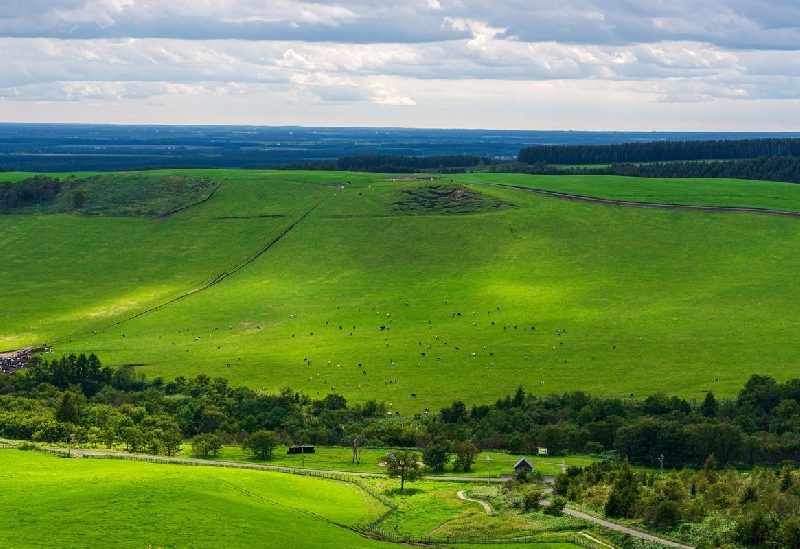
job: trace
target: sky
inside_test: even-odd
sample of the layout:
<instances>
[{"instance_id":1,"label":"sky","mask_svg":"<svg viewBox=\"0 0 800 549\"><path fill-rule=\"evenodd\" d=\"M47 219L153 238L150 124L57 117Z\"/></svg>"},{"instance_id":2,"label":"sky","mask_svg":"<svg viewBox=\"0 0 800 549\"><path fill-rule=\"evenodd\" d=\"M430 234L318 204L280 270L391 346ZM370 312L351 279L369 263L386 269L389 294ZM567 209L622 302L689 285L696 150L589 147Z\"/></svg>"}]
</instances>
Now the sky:
<instances>
[{"instance_id":1,"label":"sky","mask_svg":"<svg viewBox=\"0 0 800 549\"><path fill-rule=\"evenodd\" d=\"M800 0L411 0L0 0L0 121L144 124L213 124L577 130L800 131Z\"/></svg>"}]
</instances>

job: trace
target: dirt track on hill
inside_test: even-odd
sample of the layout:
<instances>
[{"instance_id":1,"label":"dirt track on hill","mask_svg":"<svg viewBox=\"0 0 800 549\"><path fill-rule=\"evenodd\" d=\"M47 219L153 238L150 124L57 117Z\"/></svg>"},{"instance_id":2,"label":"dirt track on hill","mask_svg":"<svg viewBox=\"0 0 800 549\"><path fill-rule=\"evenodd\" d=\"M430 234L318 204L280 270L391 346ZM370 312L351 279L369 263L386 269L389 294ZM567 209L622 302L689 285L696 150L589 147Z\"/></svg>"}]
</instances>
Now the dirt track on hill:
<instances>
[{"instance_id":1,"label":"dirt track on hill","mask_svg":"<svg viewBox=\"0 0 800 549\"><path fill-rule=\"evenodd\" d=\"M539 189L502 184L486 184L490 186L540 194L552 197L585 202L616 206L625 206L656 209L700 211L707 212L729 212L765 214L789 217L800 218L800 212L761 208L726 206L705 206L641 202L621 200L606 199Z\"/></svg>"}]
</instances>

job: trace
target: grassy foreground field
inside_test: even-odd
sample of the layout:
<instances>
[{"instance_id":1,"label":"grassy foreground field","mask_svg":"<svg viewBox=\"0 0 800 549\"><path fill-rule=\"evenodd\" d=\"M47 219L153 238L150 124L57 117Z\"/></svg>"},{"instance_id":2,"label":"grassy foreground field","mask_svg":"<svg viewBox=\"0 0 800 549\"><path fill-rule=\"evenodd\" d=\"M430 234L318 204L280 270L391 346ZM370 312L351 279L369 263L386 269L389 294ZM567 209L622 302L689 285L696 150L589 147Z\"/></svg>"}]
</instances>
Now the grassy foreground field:
<instances>
[{"instance_id":1,"label":"grassy foreground field","mask_svg":"<svg viewBox=\"0 0 800 549\"><path fill-rule=\"evenodd\" d=\"M316 397L335 391L353 401L384 400L404 415L461 399L468 403L491 401L523 384L531 394L581 390L604 396L644 396L659 391L700 400L709 389L719 396L733 396L753 372L783 380L795 374L800 334L800 301L786 298L798 292L800 229L799 220L765 215L650 210L581 203L471 183L494 182L599 196L655 201L800 209L800 187L774 183L636 180L621 178L554 178L472 173L434 182L386 181L379 175L315 172L191 171L222 183L212 200L165 219L63 215L7 216L0 218L0 242L5 260L0 266L0 349L51 343L56 353L96 352L107 365L138 364L149 377L206 374L271 391L286 385Z\"/></svg>"},{"instance_id":2,"label":"grassy foreground field","mask_svg":"<svg viewBox=\"0 0 800 549\"><path fill-rule=\"evenodd\" d=\"M365 526L386 510L377 500L349 484L279 473L211 467L198 467L99 459L64 459L42 453L0 449L0 511L3 517L2 545L20 548L54 548L69 547L143 549L150 546L163 548L280 547L376 548L397 546L368 539L349 528ZM469 523L476 514L475 505L458 499L455 494L463 485L425 481L403 495L395 494L395 481L375 481L376 489L389 493L399 506L385 526L399 532L422 536L457 517L461 525ZM572 544L530 544L537 549L575 549ZM518 534L525 534L528 526L521 524Z\"/></svg>"},{"instance_id":3,"label":"grassy foreground field","mask_svg":"<svg viewBox=\"0 0 800 549\"><path fill-rule=\"evenodd\" d=\"M0 449L0 483L4 545L21 548L96 547L143 549L148 546L167 548L215 548L236 546L307 547L388 547L337 525L355 526L379 515L384 510L378 502L350 485L282 474L217 468L151 464L110 460L62 459L34 452Z\"/></svg>"}]
</instances>

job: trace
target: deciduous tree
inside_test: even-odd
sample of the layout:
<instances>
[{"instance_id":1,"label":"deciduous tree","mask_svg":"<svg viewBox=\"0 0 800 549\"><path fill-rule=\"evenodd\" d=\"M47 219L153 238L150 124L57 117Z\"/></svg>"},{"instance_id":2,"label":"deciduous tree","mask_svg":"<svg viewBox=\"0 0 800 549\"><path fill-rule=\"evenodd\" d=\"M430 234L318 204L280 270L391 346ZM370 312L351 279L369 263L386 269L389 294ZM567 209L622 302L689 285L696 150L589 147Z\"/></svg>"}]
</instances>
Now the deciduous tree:
<instances>
[{"instance_id":1,"label":"deciduous tree","mask_svg":"<svg viewBox=\"0 0 800 549\"><path fill-rule=\"evenodd\" d=\"M408 450L399 450L386 455L387 471L388 476L394 478L400 477L401 483L400 491L403 492L405 480L410 482L424 477L424 468L420 465L418 453Z\"/></svg>"}]
</instances>

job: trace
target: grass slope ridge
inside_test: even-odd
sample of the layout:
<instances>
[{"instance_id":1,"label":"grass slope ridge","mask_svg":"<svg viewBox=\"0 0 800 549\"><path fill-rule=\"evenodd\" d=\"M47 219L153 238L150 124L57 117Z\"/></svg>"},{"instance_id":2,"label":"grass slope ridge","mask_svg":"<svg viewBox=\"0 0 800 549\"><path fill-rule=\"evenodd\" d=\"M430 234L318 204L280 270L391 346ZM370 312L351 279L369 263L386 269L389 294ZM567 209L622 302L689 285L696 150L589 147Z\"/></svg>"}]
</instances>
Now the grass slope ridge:
<instances>
[{"instance_id":1,"label":"grass slope ridge","mask_svg":"<svg viewBox=\"0 0 800 549\"><path fill-rule=\"evenodd\" d=\"M77 176L73 175L53 178L42 176L28 177L17 181L0 183L0 213L41 213L50 214L75 212L83 215L124 216L141 216L152 217L173 214L183 210L191 205L204 202L212 197L217 185L212 179L179 173L152 171Z\"/></svg>"},{"instance_id":2,"label":"grass slope ridge","mask_svg":"<svg viewBox=\"0 0 800 549\"><path fill-rule=\"evenodd\" d=\"M719 181L664 182L622 178L555 178L485 174L453 176L452 187L480 197L481 207L458 215L444 214L442 208L414 205L414 215L397 215L397 203L411 192L438 196L427 183L385 180L384 175L313 172L196 171L185 174L223 182L213 199L160 221L140 218L84 218L73 216L5 216L0 219L0 243L10 252L0 270L9 290L0 295L0 349L60 340L55 352L96 352L109 366L136 362L150 377L207 374L254 387L292 387L316 397L337 391L352 401L384 400L405 415L461 399L471 404L512 392L521 383L534 395L579 389L605 396L649 395L658 390L700 400L711 388L716 396L733 396L754 371L781 380L791 377L797 358L794 342L800 337L800 304L784 298L800 289L794 274L799 268L800 225L796 219L774 216L606 207L473 183L519 184L560 192L617 197L648 196L650 201L764 207L800 212L800 187L740 182L729 188ZM286 228L286 219L297 219L322 200L320 205L258 258L206 290L118 326L114 324L209 282L257 253Z\"/></svg>"}]
</instances>

